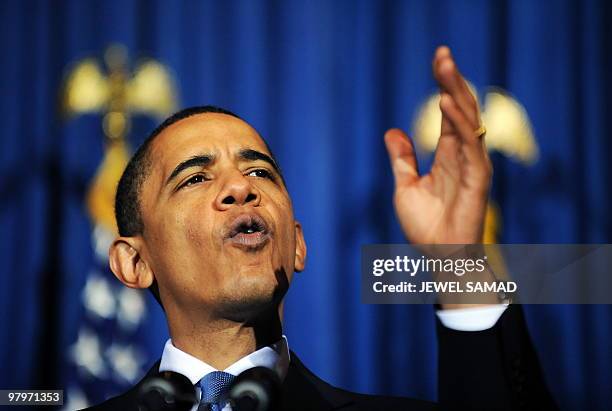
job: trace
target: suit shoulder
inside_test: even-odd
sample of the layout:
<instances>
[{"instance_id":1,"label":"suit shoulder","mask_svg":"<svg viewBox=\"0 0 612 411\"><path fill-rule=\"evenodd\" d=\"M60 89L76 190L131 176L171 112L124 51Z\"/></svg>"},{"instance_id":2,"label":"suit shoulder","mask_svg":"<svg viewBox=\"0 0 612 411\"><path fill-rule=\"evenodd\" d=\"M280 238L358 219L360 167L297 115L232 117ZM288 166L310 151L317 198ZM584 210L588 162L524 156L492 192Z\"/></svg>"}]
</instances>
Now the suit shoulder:
<instances>
[{"instance_id":1,"label":"suit shoulder","mask_svg":"<svg viewBox=\"0 0 612 411\"><path fill-rule=\"evenodd\" d=\"M379 411L408 410L421 411L438 410L437 404L419 399L366 394L353 392L336 387L321 379L304 366L292 351L289 372L284 383L284 404L282 409L296 411L319 409L329 409L351 411Z\"/></svg>"},{"instance_id":2,"label":"suit shoulder","mask_svg":"<svg viewBox=\"0 0 612 411\"><path fill-rule=\"evenodd\" d=\"M137 393L140 386L146 378L158 372L160 361L158 360L138 383L130 389L122 394L110 398L99 404L83 409L82 411L125 411L129 410L132 411L137 409Z\"/></svg>"}]
</instances>

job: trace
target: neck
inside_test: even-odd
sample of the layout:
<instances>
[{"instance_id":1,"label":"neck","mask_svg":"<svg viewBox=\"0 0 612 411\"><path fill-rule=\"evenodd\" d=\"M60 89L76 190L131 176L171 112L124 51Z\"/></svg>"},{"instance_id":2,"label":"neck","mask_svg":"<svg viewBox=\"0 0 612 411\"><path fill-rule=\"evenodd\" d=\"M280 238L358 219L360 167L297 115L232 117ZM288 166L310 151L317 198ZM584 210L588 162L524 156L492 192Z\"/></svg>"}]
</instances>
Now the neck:
<instances>
[{"instance_id":1,"label":"neck","mask_svg":"<svg viewBox=\"0 0 612 411\"><path fill-rule=\"evenodd\" d=\"M201 316L195 321L185 320L185 316L168 316L169 329L173 345L177 348L195 357L219 370L223 370L247 355L261 348L273 344L282 338L282 331L279 311L276 307L260 314L252 320L244 322L238 322L222 318L208 318L203 320Z\"/></svg>"}]
</instances>

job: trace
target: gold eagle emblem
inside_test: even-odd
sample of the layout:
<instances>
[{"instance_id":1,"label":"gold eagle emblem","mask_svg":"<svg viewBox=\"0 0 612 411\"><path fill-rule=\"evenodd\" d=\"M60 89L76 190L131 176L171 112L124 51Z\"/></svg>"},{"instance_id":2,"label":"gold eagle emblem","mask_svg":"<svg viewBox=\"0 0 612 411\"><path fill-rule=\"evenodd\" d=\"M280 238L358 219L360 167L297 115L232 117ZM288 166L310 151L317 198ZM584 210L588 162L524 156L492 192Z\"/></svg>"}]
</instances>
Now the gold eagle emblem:
<instances>
[{"instance_id":1,"label":"gold eagle emblem","mask_svg":"<svg viewBox=\"0 0 612 411\"><path fill-rule=\"evenodd\" d=\"M516 160L525 165L530 165L537 161L539 153L530 120L524 107L514 98L502 89L492 88L485 96L482 118L487 130L486 140L488 149L492 151L497 151L508 157ZM431 153L435 150L440 133L441 115L439 108L439 94L436 93L428 98L419 109L414 125L414 133L416 141L420 148ZM472 91L475 95L473 86Z\"/></svg>"},{"instance_id":2,"label":"gold eagle emblem","mask_svg":"<svg viewBox=\"0 0 612 411\"><path fill-rule=\"evenodd\" d=\"M142 61L131 74L127 67L127 49L121 45L112 45L106 50L104 58L107 71L95 58L86 58L75 64L66 76L62 90L62 112L69 119L82 114L95 113L102 113L102 128L107 142L105 155L94 178L87 195L87 204L89 212L96 225L101 225L109 230L116 231L113 208L116 185L130 157L128 146L125 137L129 132L131 115L136 114L147 115L161 120L176 110L177 102L174 84L169 70L160 63L151 59Z\"/></svg>"}]
</instances>

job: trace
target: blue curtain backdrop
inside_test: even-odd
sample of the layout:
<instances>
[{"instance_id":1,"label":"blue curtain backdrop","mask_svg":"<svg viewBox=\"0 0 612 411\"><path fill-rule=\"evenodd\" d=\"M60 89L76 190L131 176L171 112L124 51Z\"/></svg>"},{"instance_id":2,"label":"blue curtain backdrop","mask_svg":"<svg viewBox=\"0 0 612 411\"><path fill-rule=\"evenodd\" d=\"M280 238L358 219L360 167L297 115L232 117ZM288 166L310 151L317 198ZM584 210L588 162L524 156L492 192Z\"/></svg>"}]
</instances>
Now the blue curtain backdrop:
<instances>
[{"instance_id":1,"label":"blue curtain backdrop","mask_svg":"<svg viewBox=\"0 0 612 411\"><path fill-rule=\"evenodd\" d=\"M359 253L361 244L403 241L391 205L392 180L381 136L388 127L410 128L416 108L435 88L429 68L435 45L450 44L462 70L480 91L490 85L507 89L527 108L540 150L540 160L529 168L495 153L494 196L502 209L502 243L612 242L612 180L610 132L612 81L612 8L607 1L249 1L227 2L189 1L12 1L0 3L1 81L0 188L0 388L64 388L71 378L69 353L83 318L82 290L91 267L96 265L91 239L92 228L82 200L104 152L100 115L79 116L69 121L61 120L58 104L62 79L70 65L86 57L100 58L109 43L125 44L132 60L150 56L173 70L182 106L212 104L231 109L249 121L268 139L284 169L298 219L303 223L309 248L307 271L296 276L286 303L285 331L292 349L320 376L340 386L366 392L436 398L436 356L433 307L425 306L370 306L359 303ZM550 386L564 409L609 409L612 398L612 308L608 306L525 306L530 328ZM139 333L146 355L145 368L160 355L167 332L162 312L148 296L147 316ZM155 126L154 120L136 116L129 137L134 146Z\"/></svg>"}]
</instances>

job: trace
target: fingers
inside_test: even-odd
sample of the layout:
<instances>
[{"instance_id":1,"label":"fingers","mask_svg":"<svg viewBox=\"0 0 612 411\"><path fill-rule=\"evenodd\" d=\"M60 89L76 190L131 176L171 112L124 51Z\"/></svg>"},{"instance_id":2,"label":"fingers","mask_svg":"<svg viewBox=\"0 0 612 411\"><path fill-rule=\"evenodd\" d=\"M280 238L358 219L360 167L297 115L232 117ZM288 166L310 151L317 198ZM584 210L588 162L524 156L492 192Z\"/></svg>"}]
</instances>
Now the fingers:
<instances>
[{"instance_id":1,"label":"fingers","mask_svg":"<svg viewBox=\"0 0 612 411\"><path fill-rule=\"evenodd\" d=\"M468 160L481 162L486 160L486 152L483 139L475 134L475 130L480 126L480 112L476 99L469 89L467 83L458 70L448 47L442 46L436 50L433 62L434 75L440 84L441 92L440 106L442 113L442 136L453 134L461 139L461 148L465 153Z\"/></svg>"},{"instance_id":2,"label":"fingers","mask_svg":"<svg viewBox=\"0 0 612 411\"><path fill-rule=\"evenodd\" d=\"M433 62L433 72L442 92L448 93L455 101L457 105L470 123L474 130L480 126L480 114L478 104L476 99L470 90L465 80L459 71L447 46L437 48Z\"/></svg>"},{"instance_id":3,"label":"fingers","mask_svg":"<svg viewBox=\"0 0 612 411\"><path fill-rule=\"evenodd\" d=\"M392 168L395 180L397 186L409 184L417 180L419 176L416 157L413 143L407 135L400 129L391 129L386 132L384 137Z\"/></svg>"},{"instance_id":4,"label":"fingers","mask_svg":"<svg viewBox=\"0 0 612 411\"><path fill-rule=\"evenodd\" d=\"M490 166L483 138L475 134L471 124L465 117L464 113L460 109L455 100L449 95L443 92L440 103L440 107L444 117L447 117L452 126L453 126L462 140L461 149L468 163L478 165L477 169L480 169L485 177L490 173Z\"/></svg>"},{"instance_id":5,"label":"fingers","mask_svg":"<svg viewBox=\"0 0 612 411\"><path fill-rule=\"evenodd\" d=\"M474 133L476 129L468 119L460 108L455 99L454 99L446 92L441 93L440 108L444 118L445 116L460 137L464 143L471 144L475 143L478 139Z\"/></svg>"},{"instance_id":6,"label":"fingers","mask_svg":"<svg viewBox=\"0 0 612 411\"><path fill-rule=\"evenodd\" d=\"M492 168L484 142L484 138L476 134L476 129L480 127L480 111L476 99L469 89L467 83L458 70L448 48L440 47L436 52L433 62L433 68L434 74L440 86L440 108L442 112L442 133L436 151L434 166L446 170L464 169L467 174L462 174L464 181L473 187L487 192L492 172Z\"/></svg>"},{"instance_id":7,"label":"fingers","mask_svg":"<svg viewBox=\"0 0 612 411\"><path fill-rule=\"evenodd\" d=\"M436 77L437 67L439 61L444 58L450 55L450 49L445 46L440 46L436 51L434 58L432 62L432 72L434 73L434 77ZM447 136L445 135L455 134L456 132L453 127L449 120L443 116L441 123L441 136Z\"/></svg>"}]
</instances>

